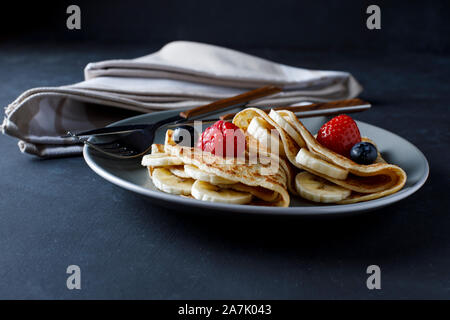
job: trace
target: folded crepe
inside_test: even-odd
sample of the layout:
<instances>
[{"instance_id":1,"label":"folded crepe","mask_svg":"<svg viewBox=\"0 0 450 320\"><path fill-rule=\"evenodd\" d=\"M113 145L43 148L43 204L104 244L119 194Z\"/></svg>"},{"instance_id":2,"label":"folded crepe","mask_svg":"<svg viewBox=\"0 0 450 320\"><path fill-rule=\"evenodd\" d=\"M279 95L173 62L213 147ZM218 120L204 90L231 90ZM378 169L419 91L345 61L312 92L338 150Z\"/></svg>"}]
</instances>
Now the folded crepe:
<instances>
[{"instance_id":1,"label":"folded crepe","mask_svg":"<svg viewBox=\"0 0 450 320\"><path fill-rule=\"evenodd\" d=\"M346 198L335 203L343 204L347 204L371 200L383 197L394 193L400 190L404 185L406 181L406 173L398 166L391 164L387 164L379 154L375 163L368 165L361 165L321 145L292 112L286 110L280 111L276 111L272 110L269 115L265 112L259 109L253 108L249 108L237 113L232 122L246 132L253 118L258 117L267 123L268 128L273 128L279 133L281 144L284 149L285 156L296 168L305 170L328 181L351 191L350 195ZM329 176L301 164L296 161L296 156L303 147L313 154L337 169L346 171L345 177L338 178ZM371 141L367 138L362 139L366 141ZM293 185L292 181L287 184Z\"/></svg>"},{"instance_id":2,"label":"folded crepe","mask_svg":"<svg viewBox=\"0 0 450 320\"><path fill-rule=\"evenodd\" d=\"M251 161L251 151L246 149L245 156L234 158L226 158L203 151L201 149L188 147L176 144L173 138L173 130L166 131L165 145L152 145L152 154L143 157L142 164L148 166L150 175L153 179L154 170L162 168L149 165L148 161L153 155L162 153L166 156L178 159L166 166L170 173L184 179L188 179L188 183L192 184L199 181L211 189L222 190L231 190L252 195L252 201L247 204L257 205L289 207L290 198L287 188L287 182L293 179L289 166L284 160L269 154L258 154L255 161ZM197 198L194 193L187 192L182 195ZM192 175L192 170L200 174ZM208 178L206 179L200 178L200 176ZM154 180L154 184L158 187Z\"/></svg>"}]
</instances>

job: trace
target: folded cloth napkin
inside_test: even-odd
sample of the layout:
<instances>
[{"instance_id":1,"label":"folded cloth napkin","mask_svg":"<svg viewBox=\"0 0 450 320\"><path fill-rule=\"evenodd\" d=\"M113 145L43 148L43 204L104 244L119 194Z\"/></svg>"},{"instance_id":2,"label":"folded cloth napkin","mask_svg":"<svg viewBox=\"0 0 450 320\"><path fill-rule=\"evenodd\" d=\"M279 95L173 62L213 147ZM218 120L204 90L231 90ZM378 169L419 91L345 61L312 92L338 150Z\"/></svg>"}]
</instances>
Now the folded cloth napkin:
<instances>
[{"instance_id":1,"label":"folded cloth napkin","mask_svg":"<svg viewBox=\"0 0 450 320\"><path fill-rule=\"evenodd\" d=\"M137 113L148 113L153 111L194 107L237 94L269 84L281 86L285 90L278 94L251 102L249 106L279 106L296 104L307 101L314 102L353 98L361 92L362 86L347 72L311 70L293 67L273 62L233 50L206 44L183 41L176 41L168 44L155 53L131 60L111 60L87 64L85 71L85 81L60 87L44 87L32 89L25 92L6 108L2 131L19 139L20 151L44 157L80 155L83 147L69 138L60 138L69 130L86 130L104 126L110 123Z\"/></svg>"}]
</instances>

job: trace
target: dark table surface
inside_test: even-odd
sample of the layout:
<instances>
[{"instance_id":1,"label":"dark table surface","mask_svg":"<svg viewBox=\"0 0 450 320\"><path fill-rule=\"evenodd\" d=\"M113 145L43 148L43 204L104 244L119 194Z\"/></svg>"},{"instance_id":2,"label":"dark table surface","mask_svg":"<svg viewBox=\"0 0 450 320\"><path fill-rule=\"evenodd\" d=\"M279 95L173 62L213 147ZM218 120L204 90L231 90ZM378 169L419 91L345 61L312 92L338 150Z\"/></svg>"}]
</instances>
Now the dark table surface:
<instances>
[{"instance_id":1,"label":"dark table surface","mask_svg":"<svg viewBox=\"0 0 450 320\"><path fill-rule=\"evenodd\" d=\"M403 136L421 149L429 160L431 171L427 183L411 197L384 209L351 217L324 219L295 219L208 215L184 211L180 208L166 209L155 206L152 201L108 183L91 171L81 157L44 160L21 154L14 138L0 135L1 168L0 201L0 298L58 299L63 298L130 298L175 299L204 298L224 299L419 298L450 298L450 280L449 149L449 76L450 58L444 55L425 53L411 53L333 52L253 49L245 51L295 66L349 71L366 87L362 97L374 103L372 110L354 117ZM47 46L4 45L0 51L0 104L4 107L25 90L33 87L69 84L83 79L82 69L88 62L114 58L131 58L152 52L157 47L145 46ZM73 264L81 267L82 290L66 289L66 267ZM368 290L366 286L366 267L373 264L380 265L382 290Z\"/></svg>"}]
</instances>

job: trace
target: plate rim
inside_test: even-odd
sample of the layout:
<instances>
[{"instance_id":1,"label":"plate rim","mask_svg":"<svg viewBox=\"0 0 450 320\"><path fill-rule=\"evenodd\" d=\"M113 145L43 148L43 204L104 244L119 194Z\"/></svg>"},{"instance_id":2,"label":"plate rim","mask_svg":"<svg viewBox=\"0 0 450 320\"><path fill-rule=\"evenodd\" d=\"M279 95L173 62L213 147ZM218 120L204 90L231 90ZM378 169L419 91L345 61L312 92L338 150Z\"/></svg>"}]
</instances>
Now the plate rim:
<instances>
[{"instance_id":1,"label":"plate rim","mask_svg":"<svg viewBox=\"0 0 450 320\"><path fill-rule=\"evenodd\" d=\"M145 188L110 173L97 164L91 155L86 144L83 148L83 157L88 166L97 174L106 180L127 190L135 192L142 195L164 201L208 209L223 211L237 212L249 214L266 215L312 216L338 215L375 210L402 200L410 196L422 187L428 178L429 174L429 164L427 158L416 146L406 139L388 130L369 124L365 122L356 120L356 122L381 130L398 137L411 145L419 155L425 167L425 172L416 183L407 189L403 189L389 196L364 202L352 204L338 205L327 205L291 207L277 207L248 205L228 204L198 200L183 197ZM108 126L122 125L125 122L133 121L133 119L145 118L157 114L161 115L165 113L170 114L176 112L176 110L170 110L140 115L128 118L113 123Z\"/></svg>"}]
</instances>

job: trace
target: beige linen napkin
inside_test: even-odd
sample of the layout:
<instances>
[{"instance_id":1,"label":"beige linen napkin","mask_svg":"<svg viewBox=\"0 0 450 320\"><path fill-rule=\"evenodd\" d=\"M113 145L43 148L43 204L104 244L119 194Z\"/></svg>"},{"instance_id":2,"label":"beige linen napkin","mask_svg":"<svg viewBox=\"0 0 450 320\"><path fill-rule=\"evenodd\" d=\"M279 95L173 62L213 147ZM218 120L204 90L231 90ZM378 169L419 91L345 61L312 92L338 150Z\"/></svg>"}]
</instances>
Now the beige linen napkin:
<instances>
[{"instance_id":1,"label":"beige linen napkin","mask_svg":"<svg viewBox=\"0 0 450 320\"><path fill-rule=\"evenodd\" d=\"M19 138L20 151L44 157L51 157L77 155L81 153L82 146L74 144L73 140L61 138L68 130L85 130L100 127L137 113L148 113L153 111L194 107L270 84L284 87L283 92L260 100L251 102L250 106L274 106L291 105L307 101L328 101L356 97L363 89L348 72L310 70L283 65L229 49L206 44L183 41L176 41L166 45L156 53L130 60L111 60L87 64L85 71L85 81L67 86L34 88L25 92L6 108L2 129L3 133Z\"/></svg>"}]
</instances>

